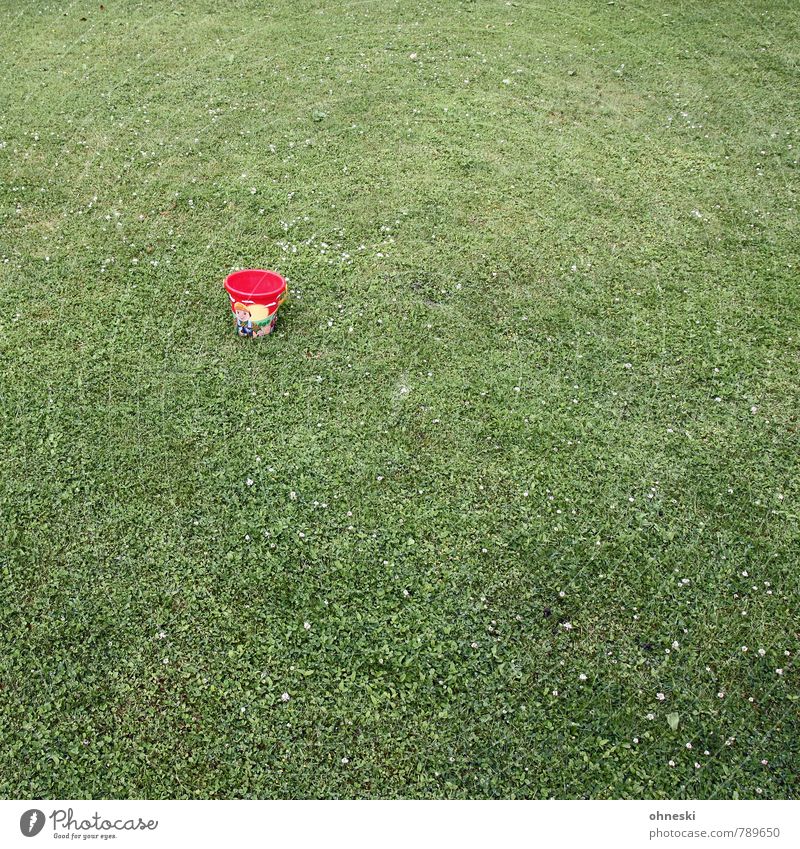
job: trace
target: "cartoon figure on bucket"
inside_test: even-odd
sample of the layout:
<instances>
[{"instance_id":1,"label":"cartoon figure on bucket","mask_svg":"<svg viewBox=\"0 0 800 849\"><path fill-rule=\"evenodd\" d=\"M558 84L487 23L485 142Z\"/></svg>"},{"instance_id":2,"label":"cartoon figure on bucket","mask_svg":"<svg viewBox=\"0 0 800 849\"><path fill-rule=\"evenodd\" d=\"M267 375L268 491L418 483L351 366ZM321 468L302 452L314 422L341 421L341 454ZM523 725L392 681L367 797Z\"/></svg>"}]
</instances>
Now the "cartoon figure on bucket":
<instances>
[{"instance_id":1,"label":"cartoon figure on bucket","mask_svg":"<svg viewBox=\"0 0 800 849\"><path fill-rule=\"evenodd\" d=\"M270 316L268 312L262 305L254 304L249 306L237 301L233 306L235 316L238 335L248 337L258 337L270 334L274 328L277 317L277 312Z\"/></svg>"},{"instance_id":2,"label":"cartoon figure on bucket","mask_svg":"<svg viewBox=\"0 0 800 849\"><path fill-rule=\"evenodd\" d=\"M254 336L253 324L250 311L242 302L236 302L233 307L233 310L236 318L237 330L238 335L243 336Z\"/></svg>"}]
</instances>

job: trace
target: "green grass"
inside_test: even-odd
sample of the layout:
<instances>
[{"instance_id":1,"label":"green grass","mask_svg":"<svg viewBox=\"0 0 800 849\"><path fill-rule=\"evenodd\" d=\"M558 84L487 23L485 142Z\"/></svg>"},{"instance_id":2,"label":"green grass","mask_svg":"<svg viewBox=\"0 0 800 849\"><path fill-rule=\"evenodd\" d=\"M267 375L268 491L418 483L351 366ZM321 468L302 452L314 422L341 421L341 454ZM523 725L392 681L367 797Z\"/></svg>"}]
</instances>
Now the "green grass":
<instances>
[{"instance_id":1,"label":"green grass","mask_svg":"<svg viewBox=\"0 0 800 849\"><path fill-rule=\"evenodd\" d=\"M800 797L798 461L798 24L793 1L721 2L426 0L419 2L198 2L14 3L0 2L0 572L0 795L7 797L513 797L796 798ZM237 339L221 280L234 267L273 267L289 277L292 295L270 339Z\"/></svg>"}]
</instances>

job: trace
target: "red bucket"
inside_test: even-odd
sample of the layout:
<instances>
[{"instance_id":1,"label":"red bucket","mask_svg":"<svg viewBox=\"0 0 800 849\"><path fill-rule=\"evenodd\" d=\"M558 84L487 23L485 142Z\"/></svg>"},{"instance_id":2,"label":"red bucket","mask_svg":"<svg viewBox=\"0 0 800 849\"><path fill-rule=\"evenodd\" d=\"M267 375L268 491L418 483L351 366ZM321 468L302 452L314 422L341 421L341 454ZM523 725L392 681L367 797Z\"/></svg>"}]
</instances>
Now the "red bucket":
<instances>
[{"instance_id":1,"label":"red bucket","mask_svg":"<svg viewBox=\"0 0 800 849\"><path fill-rule=\"evenodd\" d=\"M267 335L273 331L276 322L278 309L287 297L287 288L285 279L275 272L268 270L249 269L236 272L227 276L224 286L229 296L238 335L245 337L257 337Z\"/></svg>"}]
</instances>

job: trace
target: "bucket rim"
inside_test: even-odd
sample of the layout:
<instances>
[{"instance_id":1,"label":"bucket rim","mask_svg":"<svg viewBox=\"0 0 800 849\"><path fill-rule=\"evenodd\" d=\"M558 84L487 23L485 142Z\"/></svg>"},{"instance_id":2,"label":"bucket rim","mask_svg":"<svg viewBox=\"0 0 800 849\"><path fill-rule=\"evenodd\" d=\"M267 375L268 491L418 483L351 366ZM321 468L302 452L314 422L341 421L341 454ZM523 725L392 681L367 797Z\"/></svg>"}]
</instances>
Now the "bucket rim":
<instances>
[{"instance_id":1,"label":"bucket rim","mask_svg":"<svg viewBox=\"0 0 800 849\"><path fill-rule=\"evenodd\" d=\"M285 278L275 271L268 269L241 269L227 275L225 279L224 286L228 293L246 298L263 297L273 297L281 293L286 290L287 284ZM270 278L279 285L267 291L258 291L256 287L252 287L246 290L236 287L231 281L238 276L244 274L255 274L265 275L265 278ZM259 283L265 282L263 277Z\"/></svg>"}]
</instances>

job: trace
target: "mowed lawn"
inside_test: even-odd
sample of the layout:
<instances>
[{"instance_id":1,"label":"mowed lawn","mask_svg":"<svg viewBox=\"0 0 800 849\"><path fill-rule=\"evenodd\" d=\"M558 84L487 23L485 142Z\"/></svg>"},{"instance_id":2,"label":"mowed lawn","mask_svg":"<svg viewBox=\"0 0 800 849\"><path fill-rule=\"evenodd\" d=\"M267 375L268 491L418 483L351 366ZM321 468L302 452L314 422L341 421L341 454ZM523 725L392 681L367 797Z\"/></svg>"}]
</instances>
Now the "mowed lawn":
<instances>
[{"instance_id":1,"label":"mowed lawn","mask_svg":"<svg viewBox=\"0 0 800 849\"><path fill-rule=\"evenodd\" d=\"M498 797L797 798L800 794L798 447L800 296L798 292L798 20L794 0L739 2L455 0L220 2L0 2L0 797ZM272 267L288 277L291 295L271 338L237 339L222 279L236 267Z\"/></svg>"}]
</instances>

